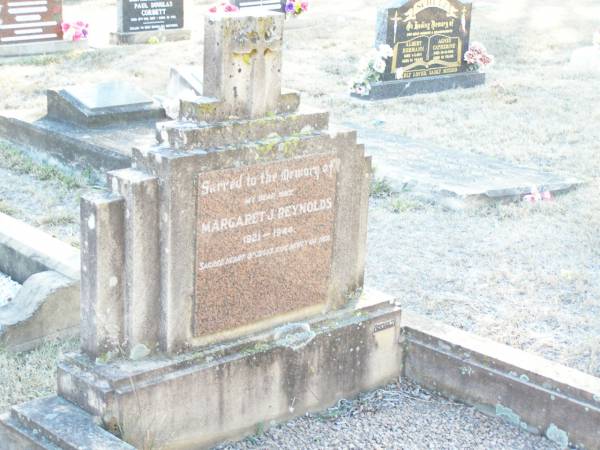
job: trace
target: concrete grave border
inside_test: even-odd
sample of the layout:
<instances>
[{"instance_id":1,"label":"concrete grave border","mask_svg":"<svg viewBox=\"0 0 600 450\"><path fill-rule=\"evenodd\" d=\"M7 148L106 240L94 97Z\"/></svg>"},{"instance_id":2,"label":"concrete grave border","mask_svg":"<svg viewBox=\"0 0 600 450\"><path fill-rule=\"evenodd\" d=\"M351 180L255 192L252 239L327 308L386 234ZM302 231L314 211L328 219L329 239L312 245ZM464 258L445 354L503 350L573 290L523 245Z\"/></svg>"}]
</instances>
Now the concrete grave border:
<instances>
[{"instance_id":1,"label":"concrete grave border","mask_svg":"<svg viewBox=\"0 0 600 450\"><path fill-rule=\"evenodd\" d=\"M0 344L12 351L27 351L51 338L76 336L79 332L79 281L80 275L78 250L29 225L4 214L0 213L0 270L23 285L12 302L0 307Z\"/></svg>"},{"instance_id":2,"label":"concrete grave border","mask_svg":"<svg viewBox=\"0 0 600 450\"><path fill-rule=\"evenodd\" d=\"M472 405L484 413L498 417L529 432L543 435L560 446L592 450L600 450L600 379L522 351L492 341L424 317L405 312L387 302L377 305L361 305L350 325L365 321L372 333L390 329L384 340L371 347L380 357L352 359L344 356L348 370L360 360L369 365L361 370L380 375L374 384L357 382L350 377L349 384L343 391L348 395L402 378L407 378L422 386L452 399ZM63 448L76 435L78 440L92 438L96 444L108 449L134 449L95 424L99 423L92 415L61 397L54 396L17 406L0 418L0 450L33 448L50 449ZM253 349L224 357L222 361L205 359L213 371L238 360L262 374L269 364L284 364L283 356L296 354L293 359L298 362L305 360L311 345L292 346L278 341L271 346L264 346L261 334L244 339L240 346ZM68 357L61 365L62 393L69 392L73 386L67 378L78 375L79 360ZM247 426L209 437L209 441L236 440L254 432L255 427ZM243 377L248 371L228 371L227 384L247 385ZM308 410L321 410L335 403L331 398L309 405ZM182 375L191 373L189 364L175 361ZM348 324L336 322L331 331L343 333ZM63 420L74 424L68 435L61 432ZM297 414L287 412L287 405L280 417L285 421ZM148 388L149 380L140 380L140 389ZM98 395L105 391L106 386L97 384ZM381 360L381 349L390 355ZM99 397L92 395L88 401L98 401ZM42 431L34 434L30 430L35 428ZM280 407L288 404L281 398ZM400 318L400 323L387 318ZM259 416L254 421L264 424ZM381 295L366 297L382 299ZM389 347L395 343L398 348ZM212 380L218 384L218 377ZM236 416L230 420L242 419Z\"/></svg>"}]
</instances>

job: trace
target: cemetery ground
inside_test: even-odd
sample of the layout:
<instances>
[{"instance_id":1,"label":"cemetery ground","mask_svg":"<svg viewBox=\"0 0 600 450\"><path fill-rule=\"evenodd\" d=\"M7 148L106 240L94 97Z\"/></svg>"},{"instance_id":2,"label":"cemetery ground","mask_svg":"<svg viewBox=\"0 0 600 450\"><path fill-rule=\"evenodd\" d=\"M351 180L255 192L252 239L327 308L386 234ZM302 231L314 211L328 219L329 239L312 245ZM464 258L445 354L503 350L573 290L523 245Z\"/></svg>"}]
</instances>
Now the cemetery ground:
<instances>
[{"instance_id":1,"label":"cemetery ground","mask_svg":"<svg viewBox=\"0 0 600 450\"><path fill-rule=\"evenodd\" d=\"M304 103L331 110L333 121L358 124L363 128L393 133L438 146L497 157L523 165L583 179L586 184L574 192L540 204L482 204L454 211L415 195L409 190L389 195L389 184L376 175L370 207L366 285L399 297L404 308L600 377L600 181L598 152L600 111L597 73L570 70L567 66L572 49L587 45L600 19L600 8L595 1L474 1L472 40L483 42L498 61L489 73L485 87L369 103L349 98L348 87L361 57L374 41L375 8L386 2L349 0L340 4L315 1L305 27L287 29L283 84L302 92ZM193 41L129 47L105 47L113 21L114 1L66 1L67 15L91 21L92 45L100 48L90 53L30 57L0 62L0 111L16 111L25 116L45 109L45 88L120 79L134 82L148 93L164 93L169 67L179 61L202 65L199 25L205 3L191 3L186 25L194 31ZM77 247L78 243L78 198L82 191L97 183L94 174L53 168L3 142L0 146L0 210L46 230ZM14 355L0 351L0 412L14 404L54 392L54 361L59 351L76 349L74 341L50 344L28 354Z\"/></svg>"}]
</instances>

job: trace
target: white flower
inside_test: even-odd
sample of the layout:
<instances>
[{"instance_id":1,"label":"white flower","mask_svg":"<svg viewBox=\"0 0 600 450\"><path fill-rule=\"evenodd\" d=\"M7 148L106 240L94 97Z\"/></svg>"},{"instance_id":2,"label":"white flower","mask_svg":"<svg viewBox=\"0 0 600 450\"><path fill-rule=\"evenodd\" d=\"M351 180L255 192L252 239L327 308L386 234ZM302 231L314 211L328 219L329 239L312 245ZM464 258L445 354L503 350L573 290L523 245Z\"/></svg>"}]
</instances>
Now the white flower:
<instances>
[{"instance_id":1,"label":"white flower","mask_svg":"<svg viewBox=\"0 0 600 450\"><path fill-rule=\"evenodd\" d=\"M403 79L403 72L404 72L403 68L399 67L395 69L397 70L396 71L395 76L396 80L398 80Z\"/></svg>"},{"instance_id":2,"label":"white flower","mask_svg":"<svg viewBox=\"0 0 600 450\"><path fill-rule=\"evenodd\" d=\"M381 73L385 72L386 66L386 62L385 60L380 58L381 59L376 60L373 65L373 68L376 72Z\"/></svg>"},{"instance_id":3,"label":"white flower","mask_svg":"<svg viewBox=\"0 0 600 450\"><path fill-rule=\"evenodd\" d=\"M385 44L380 44L378 48L378 52L380 57L385 59L393 56L393 51L391 47L389 45Z\"/></svg>"},{"instance_id":4,"label":"white flower","mask_svg":"<svg viewBox=\"0 0 600 450\"><path fill-rule=\"evenodd\" d=\"M75 33L75 30L73 26L71 26L68 30L63 33L63 40L68 41L72 41Z\"/></svg>"}]
</instances>

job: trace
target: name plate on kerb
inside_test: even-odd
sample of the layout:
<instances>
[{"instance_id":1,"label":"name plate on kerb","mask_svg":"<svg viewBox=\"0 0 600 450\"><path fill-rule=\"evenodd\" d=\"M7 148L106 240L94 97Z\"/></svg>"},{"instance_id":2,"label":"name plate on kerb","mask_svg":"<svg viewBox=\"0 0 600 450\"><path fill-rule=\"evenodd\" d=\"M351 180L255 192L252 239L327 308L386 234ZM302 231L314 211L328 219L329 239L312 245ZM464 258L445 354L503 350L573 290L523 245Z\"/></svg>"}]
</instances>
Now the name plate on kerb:
<instances>
[{"instance_id":1,"label":"name plate on kerb","mask_svg":"<svg viewBox=\"0 0 600 450\"><path fill-rule=\"evenodd\" d=\"M166 30L183 28L184 20L184 10L183 0L122 0L123 12L122 10L123 32L134 32Z\"/></svg>"},{"instance_id":2,"label":"name plate on kerb","mask_svg":"<svg viewBox=\"0 0 600 450\"><path fill-rule=\"evenodd\" d=\"M14 44L54 40L58 40L62 39L62 32L61 28L62 16L62 4L61 0L0 0L0 44Z\"/></svg>"},{"instance_id":3,"label":"name plate on kerb","mask_svg":"<svg viewBox=\"0 0 600 450\"><path fill-rule=\"evenodd\" d=\"M198 206L195 312L194 317L194 332L197 337L239 327L280 315L323 304L326 300L331 266L336 183L339 162L334 154L322 154L260 165L203 173L198 176Z\"/></svg>"}]
</instances>

